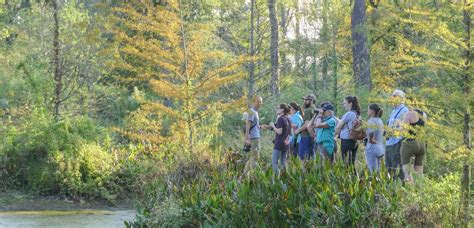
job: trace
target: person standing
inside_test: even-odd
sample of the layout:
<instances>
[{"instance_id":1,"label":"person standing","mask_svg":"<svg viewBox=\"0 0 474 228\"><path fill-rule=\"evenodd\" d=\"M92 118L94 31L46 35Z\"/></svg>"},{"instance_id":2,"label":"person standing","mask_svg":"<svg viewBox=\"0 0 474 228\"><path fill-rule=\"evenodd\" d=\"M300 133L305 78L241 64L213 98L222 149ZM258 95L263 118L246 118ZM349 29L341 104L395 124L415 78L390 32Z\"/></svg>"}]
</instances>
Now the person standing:
<instances>
[{"instance_id":1,"label":"person standing","mask_svg":"<svg viewBox=\"0 0 474 228\"><path fill-rule=\"evenodd\" d=\"M404 174L405 180L411 182L412 180L409 169L409 165L411 157L415 157L414 164L414 170L419 174L423 174L423 159L425 155L426 151L426 143L417 137L417 133L419 132L421 128L425 126L426 114L420 110L416 109L412 109L407 112L404 117L404 127L408 128L408 136L402 140L401 149L401 160L402 170Z\"/></svg>"},{"instance_id":2,"label":"person standing","mask_svg":"<svg viewBox=\"0 0 474 228\"><path fill-rule=\"evenodd\" d=\"M277 119L276 124L270 123L270 127L275 133L274 145L272 157L272 167L276 176L279 177L280 173L280 169L278 164L280 160L281 168L286 169L287 165L287 153L289 149L289 138L291 130L291 124L288 115L291 109L285 104L280 104L276 109Z\"/></svg>"},{"instance_id":3,"label":"person standing","mask_svg":"<svg viewBox=\"0 0 474 228\"><path fill-rule=\"evenodd\" d=\"M315 96L312 94L302 98L304 101L304 111L303 115L304 123L300 128L295 131L295 134L300 134L301 138L299 148L299 158L303 161L314 158L313 147L313 137L308 130L309 125L314 115L315 105Z\"/></svg>"},{"instance_id":4,"label":"person standing","mask_svg":"<svg viewBox=\"0 0 474 228\"><path fill-rule=\"evenodd\" d=\"M295 134L296 129L300 129L304 122L302 115L301 117L301 107L295 102L290 102L289 104L290 108L290 112L291 116L290 115L290 120L292 127L292 129L290 139L290 152L293 156L297 156L298 152L299 144L301 140L301 138L300 134Z\"/></svg>"},{"instance_id":5,"label":"person standing","mask_svg":"<svg viewBox=\"0 0 474 228\"><path fill-rule=\"evenodd\" d=\"M385 160L387 169L389 173L393 178L397 176L401 179L404 180L403 172L400 171L401 167L401 157L400 153L402 138L399 133L401 124L401 120L403 120L404 115L408 112L408 108L404 105L405 93L400 90L395 90L392 95L389 101L394 107L387 122L388 128L390 135L386 142L385 155Z\"/></svg>"},{"instance_id":6,"label":"person standing","mask_svg":"<svg viewBox=\"0 0 474 228\"><path fill-rule=\"evenodd\" d=\"M249 159L246 164L244 170L244 174L248 174L248 172L258 166L259 153L260 147L260 127L258 110L263 105L263 98L257 95L254 99L253 104L250 108L245 127L245 145L250 145Z\"/></svg>"},{"instance_id":7,"label":"person standing","mask_svg":"<svg viewBox=\"0 0 474 228\"><path fill-rule=\"evenodd\" d=\"M334 138L335 133L336 121L332 113L334 109L333 105L329 103L324 103L318 113L315 119L315 123L313 125L314 128L317 128L316 144L321 157L320 162L324 162L324 160L328 160L332 164L334 160L334 156L335 136Z\"/></svg>"},{"instance_id":8,"label":"person standing","mask_svg":"<svg viewBox=\"0 0 474 228\"><path fill-rule=\"evenodd\" d=\"M367 112L369 119L367 123L367 128L366 133L367 137L366 156L366 163L370 173L379 172L381 165L381 160L385 153L385 148L383 140L384 125L381 116L383 115L383 111L378 104L370 104Z\"/></svg>"},{"instance_id":9,"label":"person standing","mask_svg":"<svg viewBox=\"0 0 474 228\"><path fill-rule=\"evenodd\" d=\"M341 139L341 153L343 162L347 165L354 165L356 159L356 155L358 147L358 141L351 139L350 134L355 122L360 116L360 107L358 99L356 96L348 96L344 98L343 103L344 106L347 111L341 118L341 119L335 130L335 135Z\"/></svg>"}]
</instances>

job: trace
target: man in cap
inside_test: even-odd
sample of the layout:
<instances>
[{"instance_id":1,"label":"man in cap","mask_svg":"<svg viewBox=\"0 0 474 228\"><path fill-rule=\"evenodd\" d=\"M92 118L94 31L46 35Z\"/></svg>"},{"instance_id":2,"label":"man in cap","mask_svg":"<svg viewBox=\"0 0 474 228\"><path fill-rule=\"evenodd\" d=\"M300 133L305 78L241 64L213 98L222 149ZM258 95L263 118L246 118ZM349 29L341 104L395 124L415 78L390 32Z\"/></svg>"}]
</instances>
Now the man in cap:
<instances>
[{"instance_id":1,"label":"man in cap","mask_svg":"<svg viewBox=\"0 0 474 228\"><path fill-rule=\"evenodd\" d=\"M389 172L392 177L399 176L403 181L403 172L400 172L401 168L401 158L400 151L402 140L401 136L397 135L397 131L400 129L400 125L406 112L408 112L408 108L404 105L405 93L401 90L395 90L392 94L389 102L394 108L387 122L388 126L392 133L388 138L386 142L386 155L385 153L386 161L386 166Z\"/></svg>"},{"instance_id":2,"label":"man in cap","mask_svg":"<svg viewBox=\"0 0 474 228\"><path fill-rule=\"evenodd\" d=\"M303 116L304 124L300 128L295 131L295 134L300 134L301 136L300 144L298 154L301 160L304 161L310 158L314 158L313 147L313 140L314 136L312 136L308 130L309 125L314 115L315 106L315 102L316 98L312 93L302 98L304 101L304 109Z\"/></svg>"}]
</instances>

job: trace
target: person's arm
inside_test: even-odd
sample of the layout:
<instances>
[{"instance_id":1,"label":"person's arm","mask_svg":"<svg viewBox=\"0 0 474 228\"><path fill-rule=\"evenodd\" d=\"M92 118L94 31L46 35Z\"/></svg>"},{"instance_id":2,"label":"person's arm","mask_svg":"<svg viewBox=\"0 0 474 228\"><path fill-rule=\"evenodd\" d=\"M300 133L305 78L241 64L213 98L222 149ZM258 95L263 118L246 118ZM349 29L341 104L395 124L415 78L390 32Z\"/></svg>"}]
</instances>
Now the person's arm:
<instances>
[{"instance_id":1,"label":"person's arm","mask_svg":"<svg viewBox=\"0 0 474 228\"><path fill-rule=\"evenodd\" d=\"M370 118L369 121L367 123L367 138L369 143L372 144L377 144L377 143L374 138L375 138L375 131L376 127L372 120Z\"/></svg>"},{"instance_id":2,"label":"person's arm","mask_svg":"<svg viewBox=\"0 0 474 228\"><path fill-rule=\"evenodd\" d=\"M325 121L324 123L322 119L323 117L319 115L316 117L316 121L314 125L315 128L328 128L329 126Z\"/></svg>"},{"instance_id":3,"label":"person's arm","mask_svg":"<svg viewBox=\"0 0 474 228\"><path fill-rule=\"evenodd\" d=\"M309 122L307 128L308 131L313 138L315 136L314 125L315 123L314 122L317 116L315 115Z\"/></svg>"},{"instance_id":4,"label":"person's arm","mask_svg":"<svg viewBox=\"0 0 474 228\"><path fill-rule=\"evenodd\" d=\"M408 126L412 123L418 121L417 118L418 117L416 113L417 112L410 111L404 114L403 121L400 127L401 131L402 130L406 127L404 126Z\"/></svg>"},{"instance_id":5,"label":"person's arm","mask_svg":"<svg viewBox=\"0 0 474 228\"><path fill-rule=\"evenodd\" d=\"M277 135L281 135L283 132L283 122L282 124L283 119L282 118L278 118L277 123L276 125L272 123L270 126L275 132Z\"/></svg>"},{"instance_id":6,"label":"person's arm","mask_svg":"<svg viewBox=\"0 0 474 228\"><path fill-rule=\"evenodd\" d=\"M335 136L338 136L340 133L342 129L345 124L346 123L342 120L340 120L336 127L335 132Z\"/></svg>"},{"instance_id":7,"label":"person's arm","mask_svg":"<svg viewBox=\"0 0 474 228\"><path fill-rule=\"evenodd\" d=\"M250 143L250 136L249 132L250 130L250 126L251 124L249 120L247 118L245 126L245 139L244 137L245 144L249 145Z\"/></svg>"},{"instance_id":8,"label":"person's arm","mask_svg":"<svg viewBox=\"0 0 474 228\"><path fill-rule=\"evenodd\" d=\"M306 120L307 121L304 121L303 125L298 129L295 131L295 134L298 134L305 130L307 130L307 124L310 122Z\"/></svg>"}]
</instances>

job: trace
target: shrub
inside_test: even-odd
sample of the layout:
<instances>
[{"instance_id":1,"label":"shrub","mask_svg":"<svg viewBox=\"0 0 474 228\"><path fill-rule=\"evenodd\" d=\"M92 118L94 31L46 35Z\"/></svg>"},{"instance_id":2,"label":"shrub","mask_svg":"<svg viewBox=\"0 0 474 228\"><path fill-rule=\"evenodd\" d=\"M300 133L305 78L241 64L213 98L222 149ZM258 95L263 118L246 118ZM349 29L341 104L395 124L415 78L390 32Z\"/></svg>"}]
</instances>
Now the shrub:
<instances>
[{"instance_id":1,"label":"shrub","mask_svg":"<svg viewBox=\"0 0 474 228\"><path fill-rule=\"evenodd\" d=\"M112 156L108 151L107 146L108 142L106 129L100 127L93 121L87 118L68 119L58 122L49 121L44 115L36 113L25 118L21 127L7 131L4 135L4 144L0 152L0 156L7 161L6 169L9 175L10 183L18 187L23 187L41 194L61 194L74 197L87 196L110 200L114 199L114 193L118 188L110 183L113 174L116 168Z\"/></svg>"}]
</instances>

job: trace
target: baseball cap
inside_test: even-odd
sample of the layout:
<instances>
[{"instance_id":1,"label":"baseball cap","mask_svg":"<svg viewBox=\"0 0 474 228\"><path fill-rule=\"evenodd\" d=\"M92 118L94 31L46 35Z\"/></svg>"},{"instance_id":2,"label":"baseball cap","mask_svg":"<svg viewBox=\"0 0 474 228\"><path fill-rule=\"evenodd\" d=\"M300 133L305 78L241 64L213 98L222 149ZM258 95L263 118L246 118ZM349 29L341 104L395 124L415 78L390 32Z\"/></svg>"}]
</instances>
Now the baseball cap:
<instances>
[{"instance_id":1,"label":"baseball cap","mask_svg":"<svg viewBox=\"0 0 474 228\"><path fill-rule=\"evenodd\" d=\"M316 100L316 98L314 94L310 94L306 96L301 99L308 100L312 100L312 101Z\"/></svg>"},{"instance_id":2,"label":"baseball cap","mask_svg":"<svg viewBox=\"0 0 474 228\"><path fill-rule=\"evenodd\" d=\"M331 103L327 102L328 103L324 103L321 105L321 109L325 111L329 110L334 111L334 107Z\"/></svg>"}]
</instances>

